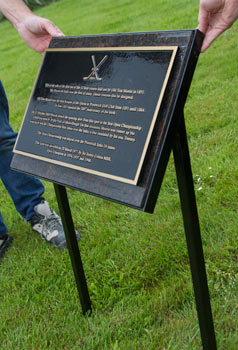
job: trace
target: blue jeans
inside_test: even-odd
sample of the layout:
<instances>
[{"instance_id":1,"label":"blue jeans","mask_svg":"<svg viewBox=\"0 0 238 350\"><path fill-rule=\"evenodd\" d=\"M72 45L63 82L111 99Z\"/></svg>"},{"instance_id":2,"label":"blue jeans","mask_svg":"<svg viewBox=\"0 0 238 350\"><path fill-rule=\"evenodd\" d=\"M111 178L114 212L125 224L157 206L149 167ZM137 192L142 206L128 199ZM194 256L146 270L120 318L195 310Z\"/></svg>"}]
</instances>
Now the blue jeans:
<instances>
[{"instance_id":1,"label":"blue jeans","mask_svg":"<svg viewBox=\"0 0 238 350\"><path fill-rule=\"evenodd\" d=\"M17 134L12 129L9 123L9 110L7 98L1 80L0 83L0 177L5 187L10 195L17 210L25 220L29 221L34 214L34 207L44 199L42 195L44 191L44 185L37 179L28 175L18 172L16 172L10 169L10 165L13 155L13 149ZM3 218L0 211L0 235L7 232L7 228L3 221Z\"/></svg>"}]
</instances>

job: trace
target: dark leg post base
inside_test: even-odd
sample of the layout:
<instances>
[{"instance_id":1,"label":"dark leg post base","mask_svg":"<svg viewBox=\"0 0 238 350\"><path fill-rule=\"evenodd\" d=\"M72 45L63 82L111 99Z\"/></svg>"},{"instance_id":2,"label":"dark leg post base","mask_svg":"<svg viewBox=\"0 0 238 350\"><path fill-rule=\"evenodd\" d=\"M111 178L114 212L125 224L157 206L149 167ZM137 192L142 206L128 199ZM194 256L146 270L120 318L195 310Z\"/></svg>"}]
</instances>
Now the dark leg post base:
<instances>
[{"instance_id":1,"label":"dark leg post base","mask_svg":"<svg viewBox=\"0 0 238 350\"><path fill-rule=\"evenodd\" d=\"M65 187L57 184L54 184L55 191L60 212L65 233L68 248L75 277L77 287L82 309L84 315L91 310L91 303L88 291L87 285L80 254L78 244L76 237L75 231L68 200L66 189Z\"/></svg>"},{"instance_id":2,"label":"dark leg post base","mask_svg":"<svg viewBox=\"0 0 238 350\"><path fill-rule=\"evenodd\" d=\"M204 350L217 350L215 334L212 315L205 265L203 253L202 243L198 216L194 189L191 166L187 141L186 129L185 127L184 118L182 118L175 140L173 151L177 177L185 230L192 277L196 302L201 335Z\"/></svg>"}]
</instances>

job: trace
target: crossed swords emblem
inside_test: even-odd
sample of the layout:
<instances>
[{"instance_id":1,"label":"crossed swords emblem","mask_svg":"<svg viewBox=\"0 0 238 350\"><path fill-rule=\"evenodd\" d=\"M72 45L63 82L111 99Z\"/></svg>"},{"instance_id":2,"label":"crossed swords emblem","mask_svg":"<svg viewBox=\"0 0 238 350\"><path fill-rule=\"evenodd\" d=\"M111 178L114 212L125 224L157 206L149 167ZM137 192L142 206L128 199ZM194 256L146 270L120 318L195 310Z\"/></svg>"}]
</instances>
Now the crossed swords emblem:
<instances>
[{"instance_id":1,"label":"crossed swords emblem","mask_svg":"<svg viewBox=\"0 0 238 350\"><path fill-rule=\"evenodd\" d=\"M93 71L89 74L89 76L83 78L83 80L95 80L95 79L99 81L103 79L99 77L98 74L99 69L104 62L105 62L108 57L108 55L105 55L102 60L97 64L99 65L96 65L95 55L90 56L92 57L93 66L91 70Z\"/></svg>"}]
</instances>

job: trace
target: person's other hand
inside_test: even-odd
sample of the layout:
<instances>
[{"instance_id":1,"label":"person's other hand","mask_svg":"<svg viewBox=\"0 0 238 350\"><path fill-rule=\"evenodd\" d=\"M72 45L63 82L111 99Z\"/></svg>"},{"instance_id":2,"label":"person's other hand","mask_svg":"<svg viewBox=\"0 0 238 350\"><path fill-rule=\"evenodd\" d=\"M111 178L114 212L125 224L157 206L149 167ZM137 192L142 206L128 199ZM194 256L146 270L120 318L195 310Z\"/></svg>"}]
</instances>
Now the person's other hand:
<instances>
[{"instance_id":1,"label":"person's other hand","mask_svg":"<svg viewBox=\"0 0 238 350\"><path fill-rule=\"evenodd\" d=\"M24 20L17 25L17 29L19 33L28 46L40 53L42 53L48 48L50 41L53 37L63 36L64 35L58 27L54 25L51 21L45 18L37 16L33 14L32 15L26 16Z\"/></svg>"},{"instance_id":2,"label":"person's other hand","mask_svg":"<svg viewBox=\"0 0 238 350\"><path fill-rule=\"evenodd\" d=\"M238 0L200 0L199 18L198 19L199 22L198 29L205 34L205 36L201 50L201 52L204 52L218 36L231 26L238 17Z\"/></svg>"}]
</instances>

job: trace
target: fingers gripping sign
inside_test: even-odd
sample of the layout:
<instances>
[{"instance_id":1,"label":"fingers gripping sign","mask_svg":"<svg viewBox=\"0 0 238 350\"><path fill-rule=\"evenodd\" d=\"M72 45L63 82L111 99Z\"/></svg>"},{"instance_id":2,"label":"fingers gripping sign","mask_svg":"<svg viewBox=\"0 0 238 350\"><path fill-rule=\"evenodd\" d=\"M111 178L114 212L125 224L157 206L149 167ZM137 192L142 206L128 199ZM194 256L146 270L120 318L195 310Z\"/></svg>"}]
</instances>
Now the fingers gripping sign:
<instances>
[{"instance_id":1,"label":"fingers gripping sign","mask_svg":"<svg viewBox=\"0 0 238 350\"><path fill-rule=\"evenodd\" d=\"M199 19L198 17L199 24L197 28L205 34L203 45L201 51L204 52L218 36L230 27L231 27L234 22L238 17L238 0L200 0Z\"/></svg>"},{"instance_id":2,"label":"fingers gripping sign","mask_svg":"<svg viewBox=\"0 0 238 350\"><path fill-rule=\"evenodd\" d=\"M50 20L36 15L28 8L22 0L0 0L0 10L5 17L12 23L28 46L40 53L42 53L48 48L50 41L53 36L57 37L63 35L59 28L54 25Z\"/></svg>"},{"instance_id":3,"label":"fingers gripping sign","mask_svg":"<svg viewBox=\"0 0 238 350\"><path fill-rule=\"evenodd\" d=\"M28 46L40 53L42 53L48 48L51 38L54 37L63 36L63 34L58 27L56 27L50 20L37 16L33 15L26 18L24 22L19 25L18 30L19 33Z\"/></svg>"}]
</instances>

